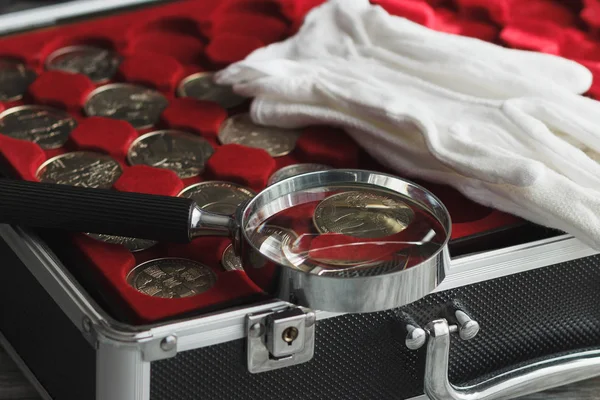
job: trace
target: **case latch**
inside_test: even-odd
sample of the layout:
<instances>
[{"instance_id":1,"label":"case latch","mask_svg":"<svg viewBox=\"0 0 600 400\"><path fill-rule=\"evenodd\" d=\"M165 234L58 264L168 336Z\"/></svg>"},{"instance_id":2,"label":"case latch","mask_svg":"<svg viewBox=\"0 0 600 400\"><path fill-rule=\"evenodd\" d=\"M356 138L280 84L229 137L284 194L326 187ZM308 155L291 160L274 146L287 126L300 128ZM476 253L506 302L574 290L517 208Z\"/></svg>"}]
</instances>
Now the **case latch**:
<instances>
[{"instance_id":1,"label":"case latch","mask_svg":"<svg viewBox=\"0 0 600 400\"><path fill-rule=\"evenodd\" d=\"M308 361L313 357L314 349L315 314L312 310L295 307L290 307L280 310L273 310L261 313L247 315L246 319L247 335L247 362L249 372L254 373L262 372L303 363Z\"/></svg>"}]
</instances>

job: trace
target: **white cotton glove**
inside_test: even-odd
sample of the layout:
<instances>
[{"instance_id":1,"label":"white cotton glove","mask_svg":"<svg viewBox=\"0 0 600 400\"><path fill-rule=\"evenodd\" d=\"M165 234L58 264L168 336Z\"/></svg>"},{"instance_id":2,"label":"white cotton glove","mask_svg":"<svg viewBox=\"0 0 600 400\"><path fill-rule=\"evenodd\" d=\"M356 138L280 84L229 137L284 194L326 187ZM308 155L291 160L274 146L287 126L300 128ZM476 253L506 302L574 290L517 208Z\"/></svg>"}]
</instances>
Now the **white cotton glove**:
<instances>
[{"instance_id":1,"label":"white cotton glove","mask_svg":"<svg viewBox=\"0 0 600 400\"><path fill-rule=\"evenodd\" d=\"M408 56L396 53L411 46L389 46L357 45L355 37L338 30L315 48L331 48L332 52L317 51L314 56L300 44L310 44L302 34L315 40L308 28L318 20L320 9L355 15L346 4L361 5L359 0L332 1L314 11L296 37L279 45L286 49L281 57L271 46L257 51L246 60L230 67L218 74L218 83L233 84L236 92L255 97L250 114L257 123L286 127L296 127L324 123L343 127L365 149L384 164L403 174L453 186L475 201L573 234L594 248L600 249L600 165L585 154L597 156L600 151L600 137L593 132L600 122L600 108L595 101L575 95L567 80L552 82L550 71L564 70L570 63L546 68L547 76L538 77L537 82L547 81L545 86L531 85L528 75L533 71L505 58L505 65L513 65L511 72L500 70L466 49L462 53L471 55L463 60L441 50L439 62L424 60L414 46ZM397 43L400 32L388 37L387 43ZM476 81L468 78L482 69ZM459 74L461 68L474 74ZM359 25L348 25L355 32ZM431 47L431 56L439 54ZM335 46L337 39L345 46ZM371 22L370 34L376 30ZM375 25L385 27L384 21Z\"/></svg>"},{"instance_id":2,"label":"white cotton glove","mask_svg":"<svg viewBox=\"0 0 600 400\"><path fill-rule=\"evenodd\" d=\"M352 60L358 57L375 58L389 63L406 72L467 94L488 97L524 95L530 90L543 88L550 91L557 85L573 93L584 93L592 84L592 73L578 63L552 55L504 48L481 40L434 31L403 18L389 15L382 7L370 5L367 0L331 0L310 12L298 34L280 43L276 43L256 51L247 58L245 62L285 59L298 61L334 56ZM489 87L491 92L485 93Z\"/></svg>"}]
</instances>

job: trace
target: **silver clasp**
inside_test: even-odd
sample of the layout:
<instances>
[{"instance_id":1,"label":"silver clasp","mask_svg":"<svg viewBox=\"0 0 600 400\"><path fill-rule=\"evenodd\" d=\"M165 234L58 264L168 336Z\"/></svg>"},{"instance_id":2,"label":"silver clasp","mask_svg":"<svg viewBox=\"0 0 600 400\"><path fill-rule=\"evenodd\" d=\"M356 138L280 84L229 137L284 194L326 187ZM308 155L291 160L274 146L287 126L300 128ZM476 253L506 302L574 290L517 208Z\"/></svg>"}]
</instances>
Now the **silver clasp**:
<instances>
[{"instance_id":1,"label":"silver clasp","mask_svg":"<svg viewBox=\"0 0 600 400\"><path fill-rule=\"evenodd\" d=\"M314 311L297 307L291 307L280 310L276 310L255 314L246 315L247 339L247 362L249 372L254 373L263 372L299 364L309 361L314 356L314 337L316 317Z\"/></svg>"}]
</instances>

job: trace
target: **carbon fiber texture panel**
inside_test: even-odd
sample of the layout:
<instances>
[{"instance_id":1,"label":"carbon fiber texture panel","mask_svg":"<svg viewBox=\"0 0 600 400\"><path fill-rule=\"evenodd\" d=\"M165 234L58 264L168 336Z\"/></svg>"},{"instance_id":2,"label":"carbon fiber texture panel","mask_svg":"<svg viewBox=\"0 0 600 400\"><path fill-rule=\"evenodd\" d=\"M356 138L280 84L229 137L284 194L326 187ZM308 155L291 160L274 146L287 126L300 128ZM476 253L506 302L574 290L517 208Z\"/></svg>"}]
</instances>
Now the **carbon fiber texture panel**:
<instances>
[{"instance_id":1,"label":"carbon fiber texture panel","mask_svg":"<svg viewBox=\"0 0 600 400\"><path fill-rule=\"evenodd\" d=\"M470 341L453 340L451 353L450 378L453 383L473 383L513 366L560 353L600 346L600 256L593 256L434 294L408 306L386 312L346 315L319 321L317 326L315 356L309 363L258 374L247 372L244 339L181 353L174 358L152 363L151 400L233 400L252 399L271 400L319 399L338 400L361 399L405 399L422 394L425 348L412 352L405 347L401 316L403 311L423 325L434 319L447 316L451 306L458 304L481 324L479 336Z\"/></svg>"}]
</instances>

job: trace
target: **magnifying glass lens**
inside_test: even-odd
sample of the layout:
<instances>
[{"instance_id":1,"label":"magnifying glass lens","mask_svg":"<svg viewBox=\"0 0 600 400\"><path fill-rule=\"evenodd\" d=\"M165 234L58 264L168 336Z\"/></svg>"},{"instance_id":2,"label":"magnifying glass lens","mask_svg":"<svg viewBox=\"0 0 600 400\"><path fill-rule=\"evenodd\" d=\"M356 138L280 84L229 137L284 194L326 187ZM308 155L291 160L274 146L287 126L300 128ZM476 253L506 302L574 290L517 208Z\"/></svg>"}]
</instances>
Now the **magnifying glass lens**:
<instances>
[{"instance_id":1,"label":"magnifying glass lens","mask_svg":"<svg viewBox=\"0 0 600 400\"><path fill-rule=\"evenodd\" d=\"M245 234L254 248L273 262L311 274L344 277L379 275L403 270L419 264L434 255L445 243L447 233L439 219L429 210L427 204L407 195L375 185L364 184L340 185L330 184L326 186L293 191L271 199L255 209L244 226Z\"/></svg>"}]
</instances>

